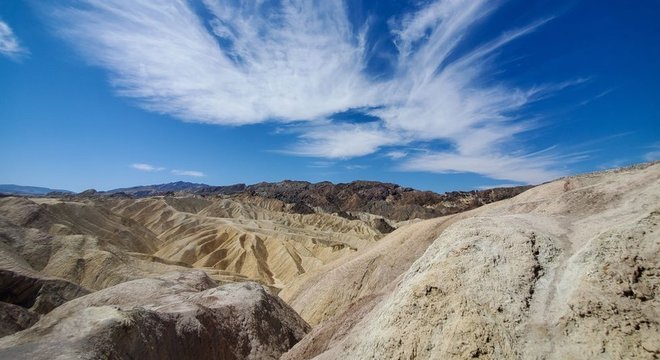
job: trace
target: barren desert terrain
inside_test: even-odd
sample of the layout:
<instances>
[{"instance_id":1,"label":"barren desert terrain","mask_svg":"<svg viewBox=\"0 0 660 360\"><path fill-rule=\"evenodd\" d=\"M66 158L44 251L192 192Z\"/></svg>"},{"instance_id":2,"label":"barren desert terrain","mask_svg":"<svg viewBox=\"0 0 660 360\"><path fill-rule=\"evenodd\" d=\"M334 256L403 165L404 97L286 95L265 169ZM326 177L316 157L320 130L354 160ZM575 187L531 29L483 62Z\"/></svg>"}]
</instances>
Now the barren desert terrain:
<instances>
[{"instance_id":1,"label":"barren desert terrain","mask_svg":"<svg viewBox=\"0 0 660 360\"><path fill-rule=\"evenodd\" d=\"M370 359L450 359L477 358L506 359L657 358L660 354L660 308L656 295L660 288L660 163L648 163L627 168L569 177L536 186L510 198L449 215L420 219L402 215L396 201L384 202L379 215L365 212L369 202L355 194L353 205L319 206L300 197L289 203L281 199L281 187L266 193L131 195L93 194L0 198L0 269L2 318L0 357L34 359L98 358L209 359ZM340 207L353 206L356 210L346 212Z\"/></svg>"}]
</instances>

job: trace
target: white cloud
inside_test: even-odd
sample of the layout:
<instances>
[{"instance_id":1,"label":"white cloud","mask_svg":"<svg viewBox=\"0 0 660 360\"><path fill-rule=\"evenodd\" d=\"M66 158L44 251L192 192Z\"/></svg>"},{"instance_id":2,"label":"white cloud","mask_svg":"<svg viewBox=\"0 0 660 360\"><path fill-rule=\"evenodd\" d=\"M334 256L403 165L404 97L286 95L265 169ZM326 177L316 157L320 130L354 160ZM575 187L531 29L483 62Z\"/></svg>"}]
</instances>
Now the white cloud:
<instances>
[{"instance_id":1,"label":"white cloud","mask_svg":"<svg viewBox=\"0 0 660 360\"><path fill-rule=\"evenodd\" d=\"M167 169L164 167L158 167L150 164L144 163L135 163L130 165L131 168L142 171L147 172L159 172ZM175 175L182 176L199 177L203 177L206 175L202 172L193 170L184 170L174 169L170 172Z\"/></svg>"},{"instance_id":2,"label":"white cloud","mask_svg":"<svg viewBox=\"0 0 660 360\"><path fill-rule=\"evenodd\" d=\"M60 8L56 15L62 34L73 41L89 59L111 71L113 82L120 94L139 99L143 107L194 121L236 125L262 122L268 120L304 120L322 117L343 109L363 105L368 94L373 93L361 72L363 65L363 45L359 36L354 35L341 1L333 0L312 3L306 0L285 1L277 10L264 2L204 1L213 18L208 24L214 31L208 32L203 21L185 1L119 0L83 0L78 7ZM219 46L219 41L228 44L224 49Z\"/></svg>"},{"instance_id":3,"label":"white cloud","mask_svg":"<svg viewBox=\"0 0 660 360\"><path fill-rule=\"evenodd\" d=\"M405 157L409 154L408 153L404 151L391 151L387 153L386 152L386 156L393 160L397 160Z\"/></svg>"},{"instance_id":4,"label":"white cloud","mask_svg":"<svg viewBox=\"0 0 660 360\"><path fill-rule=\"evenodd\" d=\"M331 161L314 161L307 165L307 166L311 168L327 168L332 167L335 163Z\"/></svg>"},{"instance_id":5,"label":"white cloud","mask_svg":"<svg viewBox=\"0 0 660 360\"><path fill-rule=\"evenodd\" d=\"M26 55L29 54L28 50L22 46L10 27L6 22L0 20L0 54L4 55L12 59L17 60Z\"/></svg>"},{"instance_id":6,"label":"white cloud","mask_svg":"<svg viewBox=\"0 0 660 360\"><path fill-rule=\"evenodd\" d=\"M463 40L495 9L497 2L446 0L432 1L416 11L390 20L391 33L399 51L391 78L375 80L365 75L366 61L371 55L366 42L367 27L355 29L347 17L345 2L338 0L289 0L282 3L202 0L210 19L204 20L186 1L116 0L81 0L78 6L58 8L55 15L62 34L71 40L90 60L108 69L119 94L137 99L144 108L173 115L185 120L227 125L238 125L274 121L308 121L293 125L299 140L282 152L295 155L333 159L346 159L371 154L395 146L399 149L391 159L403 159L406 147L421 142L443 144L446 151L405 158L402 169L438 172L473 172L497 179L537 182L561 175L559 158L547 154L540 158L525 153L517 144L520 134L539 126L516 115L527 105L565 87L582 81L537 86L527 90L486 80L493 67L495 56L508 43L532 32L550 19L545 19L521 28L510 30L465 52ZM328 119L332 114L359 108L379 120L367 123L334 122Z\"/></svg>"},{"instance_id":7,"label":"white cloud","mask_svg":"<svg viewBox=\"0 0 660 360\"><path fill-rule=\"evenodd\" d=\"M553 159L538 158L530 160L523 157L516 157L499 154L485 155L474 155L470 156L453 153L434 153L415 157L405 162L401 167L405 170L434 172L437 173L444 173L467 172L478 173L494 179L503 180L515 179L527 183L540 183L550 179L560 177L563 173L545 169Z\"/></svg>"},{"instance_id":8,"label":"white cloud","mask_svg":"<svg viewBox=\"0 0 660 360\"><path fill-rule=\"evenodd\" d=\"M326 123L325 125L307 126L303 127L299 136L300 141L284 153L292 154L302 156L320 157L334 159L345 159L358 156L367 155L375 152L382 147L388 145L393 145L399 143L402 139L375 123L357 124L338 123L340 124Z\"/></svg>"},{"instance_id":9,"label":"white cloud","mask_svg":"<svg viewBox=\"0 0 660 360\"><path fill-rule=\"evenodd\" d=\"M537 152L528 154L507 154L495 152L487 154L478 153L469 155L450 152L432 152L415 156L402 162L401 169L411 171L422 171L438 173L456 173L463 172L480 174L496 180L511 180L531 184L537 184L560 177L565 175L564 171L557 168L557 163L568 165L585 159L586 155L582 153L563 155L553 153L554 147Z\"/></svg>"},{"instance_id":10,"label":"white cloud","mask_svg":"<svg viewBox=\"0 0 660 360\"><path fill-rule=\"evenodd\" d=\"M191 170L183 170L173 169L175 170L171 170L172 174L180 176L200 177L204 177L205 175L203 172Z\"/></svg>"},{"instance_id":11,"label":"white cloud","mask_svg":"<svg viewBox=\"0 0 660 360\"><path fill-rule=\"evenodd\" d=\"M135 163L130 165L131 168L138 170L148 172L156 172L161 171L166 169L162 167L158 167L150 164L142 163Z\"/></svg>"},{"instance_id":12,"label":"white cloud","mask_svg":"<svg viewBox=\"0 0 660 360\"><path fill-rule=\"evenodd\" d=\"M369 165L351 164L349 165L347 165L344 167L348 170L360 170L370 168L370 166Z\"/></svg>"}]
</instances>

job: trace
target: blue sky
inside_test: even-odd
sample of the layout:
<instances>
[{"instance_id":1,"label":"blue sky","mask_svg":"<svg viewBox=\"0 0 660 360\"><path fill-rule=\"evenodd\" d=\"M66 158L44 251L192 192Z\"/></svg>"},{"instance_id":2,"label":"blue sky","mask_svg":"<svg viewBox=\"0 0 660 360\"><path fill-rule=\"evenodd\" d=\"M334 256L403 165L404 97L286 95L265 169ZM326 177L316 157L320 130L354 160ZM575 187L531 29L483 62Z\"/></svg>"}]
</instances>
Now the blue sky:
<instances>
[{"instance_id":1,"label":"blue sky","mask_svg":"<svg viewBox=\"0 0 660 360\"><path fill-rule=\"evenodd\" d=\"M421 189L444 191L547 181L560 176L660 159L660 3L656 1L493 1L303 0L243 2L214 0L126 1L81 0L77 1L0 1L0 166L0 182L80 190L91 188L103 189L181 180L214 184L250 183L287 179L344 182L360 179L392 182Z\"/></svg>"}]
</instances>

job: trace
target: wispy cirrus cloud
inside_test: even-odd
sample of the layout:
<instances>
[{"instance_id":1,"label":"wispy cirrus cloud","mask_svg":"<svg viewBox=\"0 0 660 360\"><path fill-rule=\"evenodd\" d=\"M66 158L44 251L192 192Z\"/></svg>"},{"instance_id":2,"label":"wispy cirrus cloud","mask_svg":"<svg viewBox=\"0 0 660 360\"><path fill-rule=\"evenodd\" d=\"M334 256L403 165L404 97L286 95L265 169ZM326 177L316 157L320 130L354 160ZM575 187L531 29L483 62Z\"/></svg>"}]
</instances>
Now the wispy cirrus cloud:
<instances>
[{"instance_id":1,"label":"wispy cirrus cloud","mask_svg":"<svg viewBox=\"0 0 660 360\"><path fill-rule=\"evenodd\" d=\"M156 172L165 170L165 168L163 167L158 167L150 164L142 163L134 163L129 166L132 168L140 171L149 172Z\"/></svg>"},{"instance_id":2,"label":"wispy cirrus cloud","mask_svg":"<svg viewBox=\"0 0 660 360\"><path fill-rule=\"evenodd\" d=\"M172 174L180 176L199 177L203 177L207 176L202 172L200 171L190 170L181 170L175 169L171 171Z\"/></svg>"},{"instance_id":3,"label":"wispy cirrus cloud","mask_svg":"<svg viewBox=\"0 0 660 360\"><path fill-rule=\"evenodd\" d=\"M307 165L307 167L312 168L327 168L331 167L336 163L332 161L314 161Z\"/></svg>"},{"instance_id":4,"label":"wispy cirrus cloud","mask_svg":"<svg viewBox=\"0 0 660 360\"><path fill-rule=\"evenodd\" d=\"M393 160L396 160L401 159L407 156L408 154L408 153L404 151L394 150L396 151L391 151L385 154L388 157Z\"/></svg>"},{"instance_id":5,"label":"wispy cirrus cloud","mask_svg":"<svg viewBox=\"0 0 660 360\"><path fill-rule=\"evenodd\" d=\"M361 170L370 168L370 165L356 164L350 164L345 166L345 169L350 171L353 170Z\"/></svg>"},{"instance_id":6,"label":"wispy cirrus cloud","mask_svg":"<svg viewBox=\"0 0 660 360\"><path fill-rule=\"evenodd\" d=\"M29 52L26 48L21 45L18 39L9 25L5 21L0 20L0 54L8 57L14 60L18 60L25 56L29 54Z\"/></svg>"},{"instance_id":7,"label":"wispy cirrus cloud","mask_svg":"<svg viewBox=\"0 0 660 360\"><path fill-rule=\"evenodd\" d=\"M563 172L550 170L557 161L557 157L551 155L541 156L536 154L516 156L512 156L500 153L486 154L478 153L470 155L447 152L438 152L419 155L412 158L401 165L403 170L439 173L450 173L465 172L478 173L497 180L515 180L527 183L539 183L562 176Z\"/></svg>"},{"instance_id":8,"label":"wispy cirrus cloud","mask_svg":"<svg viewBox=\"0 0 660 360\"><path fill-rule=\"evenodd\" d=\"M135 163L130 165L131 168L141 171L148 172L160 172L168 169L164 168L166 167L161 167L150 164L144 163ZM194 170L187 170L173 169L169 171L171 174L179 176L200 177L204 177L206 176L203 172Z\"/></svg>"},{"instance_id":9,"label":"wispy cirrus cloud","mask_svg":"<svg viewBox=\"0 0 660 360\"><path fill-rule=\"evenodd\" d=\"M173 115L185 120L225 125L241 125L272 121L291 122L298 140L282 152L294 155L331 159L348 159L383 151L405 171L454 172L472 172L493 178L527 182L539 182L563 175L561 154L552 153L539 154L520 146L520 135L539 126L536 122L522 118L520 114L528 105L581 80L559 84L541 84L528 89L490 81L487 75L494 69L498 52L508 44L535 31L552 18L542 19L516 29L506 29L489 40L460 52L465 39L498 6L499 2L442 0L428 2L413 11L389 20L390 38L398 48L390 76L379 78L365 75L371 48L368 43L369 25L357 26L349 21L346 3L340 0L311 1L301 0L244 2L236 1L203 0L201 11L182 0L159 1L81 0L69 6L55 5L54 14L60 33L71 40L93 62L107 69L118 94L137 99L145 109ZM355 110L376 120L368 122L333 121L332 114ZM413 156L401 156L407 147L420 143L443 144L430 152Z\"/></svg>"},{"instance_id":10,"label":"wispy cirrus cloud","mask_svg":"<svg viewBox=\"0 0 660 360\"><path fill-rule=\"evenodd\" d=\"M187 120L228 125L252 124L274 119L287 121L316 119L343 109L362 105L369 94L374 92L361 74L364 50L360 36L353 33L341 1L333 0L319 2L299 1L285 1L278 7L263 1L251 2L203 0L211 20L203 21L187 2L181 0L161 1L141 0L129 1L83 0L69 6L56 6L54 12L59 31L74 42L91 61L108 69L112 74L112 82L120 94L138 99L142 106L150 110L171 114Z\"/></svg>"},{"instance_id":11,"label":"wispy cirrus cloud","mask_svg":"<svg viewBox=\"0 0 660 360\"><path fill-rule=\"evenodd\" d=\"M391 133L379 123L354 124L344 123L318 122L311 125L300 126L298 138L299 142L288 149L280 152L301 156L318 157L333 159L344 159L371 154L377 151L382 147L388 145L395 145L404 141L399 135Z\"/></svg>"}]
</instances>

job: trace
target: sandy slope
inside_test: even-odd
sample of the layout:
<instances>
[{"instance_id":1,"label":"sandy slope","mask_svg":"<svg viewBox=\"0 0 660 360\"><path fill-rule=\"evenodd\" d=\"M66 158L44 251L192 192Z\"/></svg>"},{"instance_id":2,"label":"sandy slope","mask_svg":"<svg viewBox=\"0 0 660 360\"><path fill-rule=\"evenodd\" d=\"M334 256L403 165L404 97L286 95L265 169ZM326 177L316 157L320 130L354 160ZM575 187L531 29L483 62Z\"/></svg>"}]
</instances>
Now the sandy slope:
<instances>
[{"instance_id":1,"label":"sandy slope","mask_svg":"<svg viewBox=\"0 0 660 360\"><path fill-rule=\"evenodd\" d=\"M453 223L453 216L429 220L418 224L405 226L386 236L375 245L365 250L340 259L298 277L278 294L311 324L315 325L343 311L351 304L361 298L378 296L389 288L389 285L419 257L448 224Z\"/></svg>"},{"instance_id":2,"label":"sandy slope","mask_svg":"<svg viewBox=\"0 0 660 360\"><path fill-rule=\"evenodd\" d=\"M621 170L566 178L532 189L516 197L449 218L420 222L398 230L381 240L379 254L354 256L349 263L333 263L334 268L295 283L281 293L303 316L313 323L326 319L283 358L302 359L317 356L324 359L455 358L543 358L566 359L599 358L652 358L660 356L660 305L656 295L660 289L660 163ZM402 271L411 260L406 255L400 267L396 266L398 254L418 251L433 242L410 267ZM363 293L359 284L371 284L376 290Z\"/></svg>"},{"instance_id":3,"label":"sandy slope","mask_svg":"<svg viewBox=\"0 0 660 360\"><path fill-rule=\"evenodd\" d=\"M361 221L352 221L328 214L316 214L302 215L283 212L285 204L275 200L264 199L260 202L242 203L228 199L215 199L206 206L195 208L196 212L187 212L176 209L185 209L185 201L199 201L194 198L149 198L137 200L124 200L113 206L113 212L137 221L156 234L161 243L154 256L189 264L195 267L225 270L262 281L266 284L280 287L296 276L331 260L352 252L376 241L382 234Z\"/></svg>"},{"instance_id":4,"label":"sandy slope","mask_svg":"<svg viewBox=\"0 0 660 360\"><path fill-rule=\"evenodd\" d=\"M95 199L68 200L44 198L29 199L8 197L0 199L0 324L0 358L25 359L77 358L206 359L277 359L308 331L309 327L285 302L260 285L245 281L254 279L272 287L311 268L373 242L382 235L361 221L351 221L327 214L295 215L282 212L284 204L271 201L242 204L221 199L181 198L152 198L139 200Z\"/></svg>"},{"instance_id":5,"label":"sandy slope","mask_svg":"<svg viewBox=\"0 0 660 360\"><path fill-rule=\"evenodd\" d=\"M107 198L65 200L46 198L33 199L9 197L0 199L0 231L16 233L10 246L36 270L46 274L63 278L93 290L100 289L126 281L192 267L202 269L217 280L226 281L253 279L275 288L280 288L297 276L373 243L383 235L368 222L346 219L330 214L293 214L285 211L288 205L277 200L252 197L241 202L227 198L167 197L122 200Z\"/></svg>"}]
</instances>

